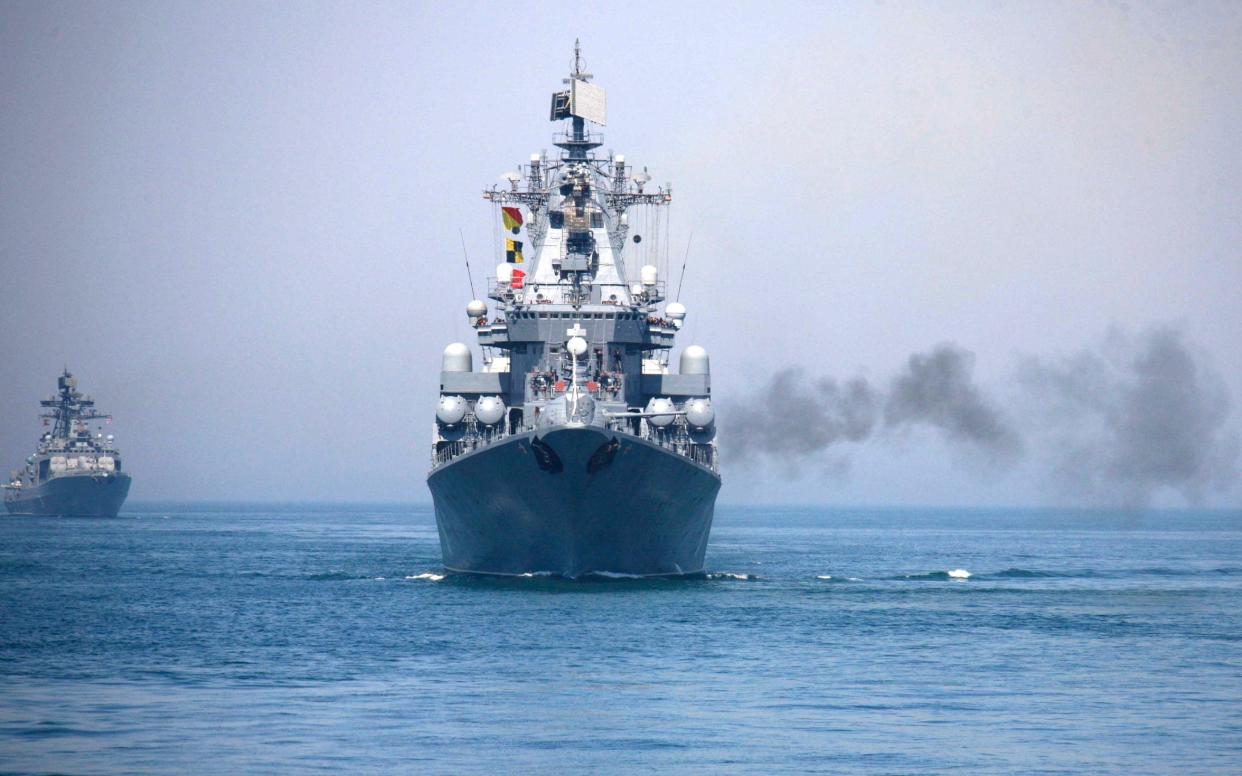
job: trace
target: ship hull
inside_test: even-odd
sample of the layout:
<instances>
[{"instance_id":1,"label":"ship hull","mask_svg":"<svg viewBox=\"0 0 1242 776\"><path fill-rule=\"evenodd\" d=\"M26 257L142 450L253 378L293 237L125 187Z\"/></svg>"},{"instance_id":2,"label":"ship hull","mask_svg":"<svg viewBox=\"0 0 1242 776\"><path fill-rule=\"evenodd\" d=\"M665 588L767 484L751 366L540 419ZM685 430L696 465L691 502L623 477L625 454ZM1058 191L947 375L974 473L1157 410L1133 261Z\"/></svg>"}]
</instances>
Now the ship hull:
<instances>
[{"instance_id":1,"label":"ship hull","mask_svg":"<svg viewBox=\"0 0 1242 776\"><path fill-rule=\"evenodd\" d=\"M674 576L701 574L720 481L716 473L676 453L636 437L589 427L569 427L519 434L454 459L429 474L445 569L453 572L498 575L549 574L573 578L594 574Z\"/></svg>"},{"instance_id":2,"label":"ship hull","mask_svg":"<svg viewBox=\"0 0 1242 776\"><path fill-rule=\"evenodd\" d=\"M127 496L131 482L129 474L118 473L114 474L70 475L56 477L32 487L6 490L5 495L5 506L10 515L41 516L59 516L116 517Z\"/></svg>"}]
</instances>

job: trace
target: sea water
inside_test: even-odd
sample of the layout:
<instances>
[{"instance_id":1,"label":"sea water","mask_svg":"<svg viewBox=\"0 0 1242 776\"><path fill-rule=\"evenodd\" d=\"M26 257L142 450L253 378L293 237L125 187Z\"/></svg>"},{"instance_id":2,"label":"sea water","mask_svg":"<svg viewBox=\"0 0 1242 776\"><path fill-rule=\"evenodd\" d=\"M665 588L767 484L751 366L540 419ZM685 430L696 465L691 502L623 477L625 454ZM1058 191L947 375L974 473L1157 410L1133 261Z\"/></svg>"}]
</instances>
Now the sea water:
<instances>
[{"instance_id":1,"label":"sea water","mask_svg":"<svg viewBox=\"0 0 1242 776\"><path fill-rule=\"evenodd\" d=\"M132 507L116 520L0 518L0 772L382 772L475 773L729 772L746 773L1242 773L1242 513L721 507L713 530L706 578L662 581L462 578L443 574L433 516L427 506L228 506L151 504Z\"/></svg>"}]
</instances>

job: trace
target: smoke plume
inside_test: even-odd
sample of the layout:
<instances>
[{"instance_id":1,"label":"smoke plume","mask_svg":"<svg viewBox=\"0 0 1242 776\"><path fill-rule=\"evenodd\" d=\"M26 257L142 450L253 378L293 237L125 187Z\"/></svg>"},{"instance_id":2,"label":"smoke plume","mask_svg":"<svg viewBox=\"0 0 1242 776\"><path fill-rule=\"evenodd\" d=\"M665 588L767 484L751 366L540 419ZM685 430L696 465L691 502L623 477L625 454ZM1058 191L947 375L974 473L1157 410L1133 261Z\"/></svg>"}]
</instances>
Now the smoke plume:
<instances>
[{"instance_id":1,"label":"smoke plume","mask_svg":"<svg viewBox=\"0 0 1242 776\"><path fill-rule=\"evenodd\" d=\"M1114 330L1097 349L1054 360L1029 359L1018 367L1018 380L1038 420L1032 433L1039 438L1046 475L1061 497L1078 502L1145 506L1161 488L1178 492L1191 504L1200 503L1209 491L1229 489L1237 479L1238 440L1225 426L1231 404L1224 381L1189 347L1181 330L1160 325L1135 338Z\"/></svg>"},{"instance_id":2,"label":"smoke plume","mask_svg":"<svg viewBox=\"0 0 1242 776\"><path fill-rule=\"evenodd\" d=\"M884 411L884 425L892 430L924 424L939 430L948 442L986 455L995 463L1010 463L1020 455L1022 447L1020 436L994 402L985 395L973 380L974 355L951 344L941 344L928 354L911 355L905 369L891 383Z\"/></svg>"},{"instance_id":3,"label":"smoke plume","mask_svg":"<svg viewBox=\"0 0 1242 776\"><path fill-rule=\"evenodd\" d=\"M827 376L810 380L801 369L791 368L780 371L751 399L731 407L727 420L731 436L738 440L728 449L736 459L779 458L786 465L844 442L860 443L885 430L899 432L923 425L937 430L949 444L1005 459L1013 458L1021 448L1020 438L997 407L973 382L974 355L951 344L941 344L927 354L914 354L884 392L874 387L860 376L841 383Z\"/></svg>"},{"instance_id":4,"label":"smoke plume","mask_svg":"<svg viewBox=\"0 0 1242 776\"><path fill-rule=\"evenodd\" d=\"M746 401L730 407L728 423L731 432L739 435L739 444L728 448L741 460L764 456L778 458L795 467L806 461L807 456L819 453L841 442L860 442L871 435L880 411L881 398L864 378L854 378L842 384L828 376L810 380L800 368L787 368L777 372L763 389ZM831 467L840 470L843 462L832 461Z\"/></svg>"},{"instance_id":5,"label":"smoke plume","mask_svg":"<svg viewBox=\"0 0 1242 776\"><path fill-rule=\"evenodd\" d=\"M959 457L990 464L990 471L1014 466L1028 453L1049 485L1050 500L1101 505L1144 506L1162 489L1169 489L1196 505L1211 491L1226 491L1238 481L1239 438L1226 426L1231 405L1225 383L1175 326L1158 326L1132 337L1115 330L1096 348L1057 358L1027 358L1018 365L1005 407L974 381L974 355L950 342L910 356L905 365L881 390L859 376L842 383L830 377L810 378L802 369L783 369L748 400L730 406L722 417L730 442L726 452L735 460L775 460L787 471L821 455L831 471L848 469L850 444L894 439L915 428L932 429Z\"/></svg>"}]
</instances>

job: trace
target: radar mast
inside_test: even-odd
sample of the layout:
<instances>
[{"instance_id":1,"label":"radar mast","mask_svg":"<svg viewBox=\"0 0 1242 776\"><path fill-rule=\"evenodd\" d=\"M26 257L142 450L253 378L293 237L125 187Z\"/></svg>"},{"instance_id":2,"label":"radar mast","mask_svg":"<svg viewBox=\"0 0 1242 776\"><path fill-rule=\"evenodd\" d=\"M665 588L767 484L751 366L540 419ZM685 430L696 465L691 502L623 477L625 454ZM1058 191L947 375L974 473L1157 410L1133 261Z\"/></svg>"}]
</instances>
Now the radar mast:
<instances>
[{"instance_id":1,"label":"radar mast","mask_svg":"<svg viewBox=\"0 0 1242 776\"><path fill-rule=\"evenodd\" d=\"M43 413L40 417L55 421L51 435L53 439L68 438L73 431L74 424L94 419L105 419L110 422L111 415L100 413L93 409L95 403L93 399L78 392L76 378L65 368L58 380L58 393L40 402L43 407L49 408L51 412Z\"/></svg>"}]
</instances>

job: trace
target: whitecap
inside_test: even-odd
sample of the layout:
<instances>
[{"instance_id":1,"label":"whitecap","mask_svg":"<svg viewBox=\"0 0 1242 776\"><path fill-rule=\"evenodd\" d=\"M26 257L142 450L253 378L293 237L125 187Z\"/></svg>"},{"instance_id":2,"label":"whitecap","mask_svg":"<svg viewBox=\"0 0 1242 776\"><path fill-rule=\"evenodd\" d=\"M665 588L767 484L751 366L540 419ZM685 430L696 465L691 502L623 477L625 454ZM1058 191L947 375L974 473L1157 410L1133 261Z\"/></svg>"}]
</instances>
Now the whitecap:
<instances>
[{"instance_id":1,"label":"whitecap","mask_svg":"<svg viewBox=\"0 0 1242 776\"><path fill-rule=\"evenodd\" d=\"M442 574L437 574L429 572L426 572L421 574L405 577L406 580L424 580L436 582L443 580L446 576Z\"/></svg>"},{"instance_id":2,"label":"whitecap","mask_svg":"<svg viewBox=\"0 0 1242 776\"><path fill-rule=\"evenodd\" d=\"M970 572L964 569L958 568L947 572L947 576L951 579L965 580L973 576Z\"/></svg>"},{"instance_id":3,"label":"whitecap","mask_svg":"<svg viewBox=\"0 0 1242 776\"><path fill-rule=\"evenodd\" d=\"M753 581L761 578L757 575L744 573L722 572L712 572L707 575L707 579L718 580L726 580Z\"/></svg>"}]
</instances>

